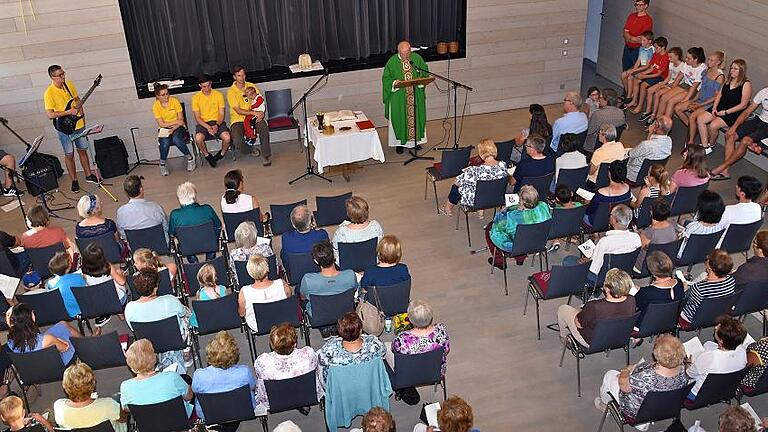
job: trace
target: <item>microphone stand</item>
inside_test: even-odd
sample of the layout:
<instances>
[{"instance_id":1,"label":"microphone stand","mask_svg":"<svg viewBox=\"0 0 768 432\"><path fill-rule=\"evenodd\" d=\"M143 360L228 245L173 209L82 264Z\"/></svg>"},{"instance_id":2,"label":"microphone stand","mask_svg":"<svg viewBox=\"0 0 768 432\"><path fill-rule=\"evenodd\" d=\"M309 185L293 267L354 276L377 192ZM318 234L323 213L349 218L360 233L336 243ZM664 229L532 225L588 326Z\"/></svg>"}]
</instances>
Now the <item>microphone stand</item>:
<instances>
[{"instance_id":1,"label":"microphone stand","mask_svg":"<svg viewBox=\"0 0 768 432\"><path fill-rule=\"evenodd\" d=\"M437 150L455 150L459 148L458 142L457 125L457 89L460 87L468 91L473 91L473 88L436 73L420 68L411 61L411 65L417 70L428 74L449 84L453 89L453 127L454 143L452 147L447 147L437 148Z\"/></svg>"},{"instance_id":2,"label":"microphone stand","mask_svg":"<svg viewBox=\"0 0 768 432\"><path fill-rule=\"evenodd\" d=\"M316 172L312 164L310 156L310 149L309 136L308 132L309 128L306 103L308 97L319 84L322 80L327 79L329 75L327 69L325 69L323 74L304 94L288 112L289 117L301 104L303 111L304 135L306 147L306 169L305 173L288 182L291 185L299 180L309 176L313 176L327 181L331 184L332 180Z\"/></svg>"}]
</instances>

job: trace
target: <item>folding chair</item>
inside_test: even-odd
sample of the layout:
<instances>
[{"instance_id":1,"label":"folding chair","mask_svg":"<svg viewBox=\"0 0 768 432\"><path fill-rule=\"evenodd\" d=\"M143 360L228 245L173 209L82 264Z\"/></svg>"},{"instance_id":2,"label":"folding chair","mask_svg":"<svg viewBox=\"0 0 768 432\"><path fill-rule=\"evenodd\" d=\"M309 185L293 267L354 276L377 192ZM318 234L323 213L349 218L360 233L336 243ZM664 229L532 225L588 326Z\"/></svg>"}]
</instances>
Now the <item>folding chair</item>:
<instances>
[{"instance_id":1,"label":"folding chair","mask_svg":"<svg viewBox=\"0 0 768 432\"><path fill-rule=\"evenodd\" d=\"M692 383L679 389L659 392L653 391L646 394L635 417L631 417L622 411L618 402L611 396L611 401L606 407L599 427L598 432L602 431L605 420L609 412L623 432L625 425L634 426L654 422L679 418L683 401L692 388L694 384Z\"/></svg>"},{"instance_id":2,"label":"folding chair","mask_svg":"<svg viewBox=\"0 0 768 432\"><path fill-rule=\"evenodd\" d=\"M755 236L762 226L763 222L764 221L760 220L750 224L730 224L727 228L727 230L723 236L719 247L731 254L738 253L742 253L746 256L750 250Z\"/></svg>"},{"instance_id":3,"label":"folding chair","mask_svg":"<svg viewBox=\"0 0 768 432\"><path fill-rule=\"evenodd\" d=\"M381 305L382 311L386 316L391 317L402 313L406 313L410 301L411 279L393 285L385 286L380 286L376 287ZM371 288L367 288L369 295L374 295L369 291L373 291Z\"/></svg>"},{"instance_id":4,"label":"folding chair","mask_svg":"<svg viewBox=\"0 0 768 432\"><path fill-rule=\"evenodd\" d=\"M653 199L648 198L644 199L639 209L636 210L635 228L640 229L646 228L651 225L652 221L652 217L651 210L653 203L657 200L663 200L667 202L667 204L671 204L674 198L674 194L668 194L670 195L663 196Z\"/></svg>"},{"instance_id":5,"label":"folding chair","mask_svg":"<svg viewBox=\"0 0 768 432\"><path fill-rule=\"evenodd\" d=\"M577 134L576 135L576 149L579 150L583 150L587 135L587 130L584 131ZM558 149L561 151L563 150Z\"/></svg>"},{"instance_id":6,"label":"folding chair","mask_svg":"<svg viewBox=\"0 0 768 432\"><path fill-rule=\"evenodd\" d=\"M79 250L84 251L90 244L95 243L101 246L105 258L107 262L114 264L123 263L122 252L122 247L117 241L113 233L106 233L98 236L86 238L76 238L75 241Z\"/></svg>"},{"instance_id":7,"label":"folding chair","mask_svg":"<svg viewBox=\"0 0 768 432\"><path fill-rule=\"evenodd\" d=\"M696 395L696 400L684 399L683 405L686 409L691 411L721 403L728 403L737 397L737 391L742 380L748 371L748 367L743 369L729 373L709 373Z\"/></svg>"},{"instance_id":8,"label":"folding chair","mask_svg":"<svg viewBox=\"0 0 768 432\"><path fill-rule=\"evenodd\" d=\"M296 129L297 133L297 142L301 143L301 135L300 126L297 120L292 116L291 111L293 104L291 88L264 91L267 105L267 121L270 132L277 132L287 130Z\"/></svg>"},{"instance_id":9,"label":"folding chair","mask_svg":"<svg viewBox=\"0 0 768 432\"><path fill-rule=\"evenodd\" d=\"M316 384L317 376L315 370L293 378L278 380L264 380L264 384L269 404L269 414L275 414L299 408L320 405L322 410L323 402L319 400L316 388ZM262 425L265 432L269 430L267 417L262 417Z\"/></svg>"},{"instance_id":10,"label":"folding chair","mask_svg":"<svg viewBox=\"0 0 768 432\"><path fill-rule=\"evenodd\" d=\"M236 285L237 289L244 286L254 283L254 279L250 275L247 270L247 261L238 261L233 261L235 268L237 284ZM278 270L276 255L272 255L267 258L269 269L268 279L272 280L277 280L280 276Z\"/></svg>"},{"instance_id":11,"label":"folding chair","mask_svg":"<svg viewBox=\"0 0 768 432\"><path fill-rule=\"evenodd\" d=\"M36 323L39 327L43 327L55 324L61 321L71 321L72 319L67 311L59 290L50 290L32 294L21 294L16 296L18 303L26 303L34 311Z\"/></svg>"},{"instance_id":12,"label":"folding chair","mask_svg":"<svg viewBox=\"0 0 768 432\"><path fill-rule=\"evenodd\" d=\"M133 230L125 230L125 236L131 251L135 251L141 248L147 248L162 256L169 256L171 253L167 237L162 225L156 225L148 228Z\"/></svg>"},{"instance_id":13,"label":"folding chair","mask_svg":"<svg viewBox=\"0 0 768 432\"><path fill-rule=\"evenodd\" d=\"M0 274L16 278L21 276L22 274L14 268L14 266L11 262L9 256L10 251L4 248L0 249Z\"/></svg>"},{"instance_id":14,"label":"folding chair","mask_svg":"<svg viewBox=\"0 0 768 432\"><path fill-rule=\"evenodd\" d=\"M670 157L665 158L657 160L648 159L644 159L639 170L635 182L628 179L626 181L631 187L635 187L643 185L645 177L649 174L650 168L653 164L659 164L665 167Z\"/></svg>"},{"instance_id":15,"label":"folding chair","mask_svg":"<svg viewBox=\"0 0 768 432\"><path fill-rule=\"evenodd\" d=\"M766 316L761 312L768 307L768 283L752 282L746 284L738 285L735 290L741 293L739 298L730 314L735 317L739 317L743 320L748 315L757 312L763 314L764 332L765 333Z\"/></svg>"},{"instance_id":16,"label":"folding chair","mask_svg":"<svg viewBox=\"0 0 768 432\"><path fill-rule=\"evenodd\" d=\"M305 345L310 346L309 330L306 327L303 322L304 317L298 297L295 295L288 298L278 301L266 303L255 303L245 306L253 308L258 330L256 331L249 329L249 337L252 341L253 353L254 359L258 353L256 341L256 337L270 334L272 326L287 322L300 331L305 340Z\"/></svg>"},{"instance_id":17,"label":"folding chair","mask_svg":"<svg viewBox=\"0 0 768 432\"><path fill-rule=\"evenodd\" d=\"M238 312L238 298L236 294L230 294L219 298L208 300L196 300L191 302L191 306L195 313L198 325L197 327L191 327L192 333L192 341L198 354L202 352L200 348L199 337L216 333L223 330L243 329L243 322ZM251 360L255 360L254 356Z\"/></svg>"},{"instance_id":18,"label":"folding chair","mask_svg":"<svg viewBox=\"0 0 768 432\"><path fill-rule=\"evenodd\" d=\"M684 266L688 266L687 271L690 272L694 264L706 262L708 254L713 251L723 235L722 231L708 234L694 234L689 237L685 245L681 256L677 259L677 254L669 257L673 259L674 264L679 267Z\"/></svg>"},{"instance_id":19,"label":"folding chair","mask_svg":"<svg viewBox=\"0 0 768 432\"><path fill-rule=\"evenodd\" d=\"M16 353L9 350L5 350L13 366L12 370L22 392L22 396L26 410L30 413L30 407L27 395L27 389L34 385L44 384L57 382L62 380L65 367L62 361L62 357L54 345L40 350L22 353Z\"/></svg>"},{"instance_id":20,"label":"folding chair","mask_svg":"<svg viewBox=\"0 0 768 432\"><path fill-rule=\"evenodd\" d=\"M589 270L589 262L572 266L561 266L557 265L553 266L551 270L535 273L528 278L529 284L525 299L523 315L526 315L529 295L534 298L536 306L537 334L537 339L541 341L540 306L540 301L568 297L568 304L570 304L571 297L575 295L583 295L584 290L587 282L587 274Z\"/></svg>"},{"instance_id":21,"label":"folding chair","mask_svg":"<svg viewBox=\"0 0 768 432\"><path fill-rule=\"evenodd\" d=\"M99 424L91 427L83 428L65 429L59 428L54 428L54 432L114 432L114 429L112 425L111 421L107 420ZM45 432L43 428L41 432Z\"/></svg>"},{"instance_id":22,"label":"folding chair","mask_svg":"<svg viewBox=\"0 0 768 432\"><path fill-rule=\"evenodd\" d=\"M475 211L500 207L504 207L506 203L505 198L505 194L508 183L508 176L500 179L484 181L478 181L476 185L476 190L473 204L470 207L458 206L459 210L456 221L456 230L459 230L459 213L464 213L468 239L468 246L471 247L471 235L469 227L469 218L468 213Z\"/></svg>"},{"instance_id":23,"label":"folding chair","mask_svg":"<svg viewBox=\"0 0 768 432\"><path fill-rule=\"evenodd\" d=\"M235 231L240 224L248 221L253 222L256 227L258 237L259 236L264 237L264 228L260 208L256 208L248 211L236 213L228 213L222 212L226 238L227 242L231 243L235 241Z\"/></svg>"},{"instance_id":24,"label":"folding chair","mask_svg":"<svg viewBox=\"0 0 768 432\"><path fill-rule=\"evenodd\" d=\"M271 232L273 236L280 235L294 228L293 227L290 218L290 214L293 209L298 206L307 204L307 199L288 204L270 204L271 220Z\"/></svg>"},{"instance_id":25,"label":"folding chair","mask_svg":"<svg viewBox=\"0 0 768 432\"><path fill-rule=\"evenodd\" d=\"M56 253L65 251L64 243L58 243L53 245L41 248L25 248L31 262L33 270L37 272L43 280L50 278L52 275L48 268L48 264L50 260Z\"/></svg>"},{"instance_id":26,"label":"folding chair","mask_svg":"<svg viewBox=\"0 0 768 432\"><path fill-rule=\"evenodd\" d=\"M195 256L199 254L217 253L221 250L220 239L220 232L215 229L213 222L209 221L200 225L181 226L176 229L176 237L177 245L176 250L180 257Z\"/></svg>"},{"instance_id":27,"label":"folding chair","mask_svg":"<svg viewBox=\"0 0 768 432\"><path fill-rule=\"evenodd\" d=\"M319 266L315 263L311 253L305 254L283 254L283 264L288 283L292 286L298 286L300 283L304 275L308 273L316 273L320 271Z\"/></svg>"},{"instance_id":28,"label":"folding chair","mask_svg":"<svg viewBox=\"0 0 768 432\"><path fill-rule=\"evenodd\" d=\"M174 398L164 402L154 404L140 405L129 404L128 406L131 416L135 422L138 430L142 432L157 432L180 431L186 431L190 429L191 423L186 411L184 399L180 396Z\"/></svg>"},{"instance_id":29,"label":"folding chair","mask_svg":"<svg viewBox=\"0 0 768 432\"><path fill-rule=\"evenodd\" d=\"M0 317L4 317L0 319L0 331L4 331L8 330L7 324L4 318L6 313L10 306L7 300L4 295L0 295Z\"/></svg>"},{"instance_id":30,"label":"folding chair","mask_svg":"<svg viewBox=\"0 0 768 432\"><path fill-rule=\"evenodd\" d=\"M610 203L608 202L600 202L593 216L591 225L585 222L582 223L582 229L585 234L592 234L601 233L610 230L610 214L613 208L621 204L629 205L630 200L627 201Z\"/></svg>"},{"instance_id":31,"label":"folding chair","mask_svg":"<svg viewBox=\"0 0 768 432\"><path fill-rule=\"evenodd\" d=\"M623 124L616 127L617 136L616 139L617 141L620 140L623 133L627 128L628 125L627 124Z\"/></svg>"},{"instance_id":32,"label":"folding chair","mask_svg":"<svg viewBox=\"0 0 768 432\"><path fill-rule=\"evenodd\" d=\"M116 290L114 280L109 280L96 285L76 287L72 287L72 292L79 306L81 311L77 318L81 334L84 334L84 326L88 320L103 316L110 316L122 314L124 309L119 299Z\"/></svg>"},{"instance_id":33,"label":"folding chair","mask_svg":"<svg viewBox=\"0 0 768 432\"><path fill-rule=\"evenodd\" d=\"M545 201L549 195L549 191L555 175L555 171L550 173L542 176L534 177L524 177L521 181L519 185L517 185L516 190L525 185L529 185L533 186L536 190L541 201Z\"/></svg>"},{"instance_id":34,"label":"folding chair","mask_svg":"<svg viewBox=\"0 0 768 432\"><path fill-rule=\"evenodd\" d=\"M662 303L650 303L644 313L637 323L637 331L633 331L632 336L636 338L643 338L655 336L667 333L671 334L675 334L677 329L677 324L682 300Z\"/></svg>"},{"instance_id":35,"label":"folding chair","mask_svg":"<svg viewBox=\"0 0 768 432\"><path fill-rule=\"evenodd\" d=\"M582 226L583 219L588 206L582 206L571 208L554 208L552 211L552 216L550 229L547 240L554 240L562 238L570 239L570 237L578 236L580 243L583 239ZM568 248L570 243L566 240L566 248Z\"/></svg>"},{"instance_id":36,"label":"folding chair","mask_svg":"<svg viewBox=\"0 0 768 432\"><path fill-rule=\"evenodd\" d=\"M197 279L197 275L202 266L206 264L212 265L216 271L218 284L230 287L229 270L225 256L218 256L212 260L204 262L192 263L182 263L182 272L184 280L186 283L186 295L191 298L196 296L200 288L200 285Z\"/></svg>"},{"instance_id":37,"label":"folding chair","mask_svg":"<svg viewBox=\"0 0 768 432\"><path fill-rule=\"evenodd\" d=\"M602 266L598 274L597 274L595 283L593 286L593 291L598 288L602 288L607 272L610 270L616 268L624 271L629 274L633 274L633 268L639 254L641 248L638 248L632 251L620 254L605 254Z\"/></svg>"},{"instance_id":38,"label":"folding chair","mask_svg":"<svg viewBox=\"0 0 768 432\"><path fill-rule=\"evenodd\" d=\"M148 339L152 344L156 353L172 351L179 351L183 350L187 347L187 343L183 340L178 323L178 319L175 315L161 320L148 322L130 322L129 324L132 328L136 340L143 339Z\"/></svg>"},{"instance_id":39,"label":"folding chair","mask_svg":"<svg viewBox=\"0 0 768 432\"><path fill-rule=\"evenodd\" d=\"M559 170L556 180L556 184L564 184L568 186L571 191L575 191L579 188L583 188L586 184L589 171L589 165L579 168L575 168L571 169L563 168Z\"/></svg>"},{"instance_id":40,"label":"folding chair","mask_svg":"<svg viewBox=\"0 0 768 432\"><path fill-rule=\"evenodd\" d=\"M748 387L742 384L739 385L739 389L736 396L738 402L740 403L743 396L753 397L768 393L768 373L763 373L760 377L756 383L754 387Z\"/></svg>"},{"instance_id":41,"label":"folding chair","mask_svg":"<svg viewBox=\"0 0 768 432\"><path fill-rule=\"evenodd\" d=\"M606 352L615 349L624 349L626 353L626 364L629 365L629 350L630 336L634 325L638 316L638 312L633 315L623 318L602 319L597 321L591 342L589 347L585 347L578 342L572 334L568 334L561 356L560 367L562 367L566 349L570 349L572 355L576 358L577 372L577 382L578 396L581 397L580 360L591 354Z\"/></svg>"},{"instance_id":42,"label":"folding chair","mask_svg":"<svg viewBox=\"0 0 768 432\"><path fill-rule=\"evenodd\" d=\"M378 238L375 237L365 241L354 243L338 243L339 262L339 266L341 270L351 269L357 272L361 272L368 268L377 265L377 252Z\"/></svg>"},{"instance_id":43,"label":"folding chair","mask_svg":"<svg viewBox=\"0 0 768 432\"><path fill-rule=\"evenodd\" d=\"M71 341L75 349L75 354L79 360L91 367L93 370L110 369L108 368L126 366L125 356L119 338L117 330L109 333L98 336L86 337L72 337Z\"/></svg>"},{"instance_id":44,"label":"folding chair","mask_svg":"<svg viewBox=\"0 0 768 432\"><path fill-rule=\"evenodd\" d=\"M595 190L608 186L610 183L609 176L609 172L608 174L610 163L601 163L598 169L595 182Z\"/></svg>"},{"instance_id":45,"label":"folding chair","mask_svg":"<svg viewBox=\"0 0 768 432\"><path fill-rule=\"evenodd\" d=\"M661 251L673 260L679 249L681 244L681 240L677 240L669 243L651 243L646 250L646 259L643 260L639 272L635 272L633 267L633 273L630 274L635 278L645 278L651 276L647 266L647 258L653 251Z\"/></svg>"},{"instance_id":46,"label":"folding chair","mask_svg":"<svg viewBox=\"0 0 768 432\"><path fill-rule=\"evenodd\" d=\"M741 292L737 291L732 294L720 297L712 298L704 298L701 302L690 324L686 324L681 318L678 323L678 331L699 331L702 329L715 326L717 318L722 315L729 315L733 309L734 305L738 302Z\"/></svg>"},{"instance_id":47,"label":"folding chair","mask_svg":"<svg viewBox=\"0 0 768 432\"><path fill-rule=\"evenodd\" d=\"M505 295L508 295L507 258L526 255L538 254L539 260L540 271L544 270L543 262L546 261L546 267L548 267L547 246L546 244L552 222L550 218L549 220L533 224L524 224L518 225L515 234L512 250L507 252L497 247L493 249L493 256L491 268L491 273L493 273L494 264L499 253L503 259L503 263L504 285Z\"/></svg>"},{"instance_id":48,"label":"folding chair","mask_svg":"<svg viewBox=\"0 0 768 432\"><path fill-rule=\"evenodd\" d=\"M461 174L463 169L468 166L472 147L462 147L455 150L446 150L441 153L441 163L426 168L425 187L424 199L427 200L427 187L429 182L432 182L434 193L436 209L439 214L439 205L437 196L436 183L440 181L454 178Z\"/></svg>"},{"instance_id":49,"label":"folding chair","mask_svg":"<svg viewBox=\"0 0 768 432\"><path fill-rule=\"evenodd\" d=\"M224 392L212 393L197 393L195 394L205 418L204 423L208 426L247 421L255 419L253 403L253 393L247 384L236 389Z\"/></svg>"},{"instance_id":50,"label":"folding chair","mask_svg":"<svg viewBox=\"0 0 768 432\"><path fill-rule=\"evenodd\" d=\"M176 296L177 294L176 290L171 280L170 273L169 271L159 271L159 285L157 293L158 296L167 295L172 295ZM140 296L134 285L134 279L133 275L127 275L126 278L132 301L133 300L137 300Z\"/></svg>"},{"instance_id":51,"label":"folding chair","mask_svg":"<svg viewBox=\"0 0 768 432\"><path fill-rule=\"evenodd\" d=\"M495 143L497 149L497 153L496 160L502 162L503 162L509 166L513 149L515 142L513 139L508 141L500 141Z\"/></svg>"},{"instance_id":52,"label":"folding chair","mask_svg":"<svg viewBox=\"0 0 768 432\"><path fill-rule=\"evenodd\" d=\"M355 308L354 296L356 289L351 289L341 293L330 295L309 295L309 302L311 305L312 314L308 316L310 327L316 329L336 324L339 318L347 312L353 312Z\"/></svg>"},{"instance_id":53,"label":"folding chair","mask_svg":"<svg viewBox=\"0 0 768 432\"><path fill-rule=\"evenodd\" d=\"M319 227L337 225L343 222L347 218L346 209L346 200L352 197L352 191L341 195L327 197L315 196L317 211L314 212L315 223Z\"/></svg>"},{"instance_id":54,"label":"folding chair","mask_svg":"<svg viewBox=\"0 0 768 432\"><path fill-rule=\"evenodd\" d=\"M444 350L443 347L435 350L419 354L413 354L409 355L398 353L394 353L394 368L391 373L390 378L393 390L397 390L414 387L433 385L435 390L439 384L443 390L444 401L447 399L447 390L445 378L442 374L442 366Z\"/></svg>"},{"instance_id":55,"label":"folding chair","mask_svg":"<svg viewBox=\"0 0 768 432\"><path fill-rule=\"evenodd\" d=\"M698 198L702 191L708 189L708 183L697 186L685 187L679 187L676 191L675 196L672 202L671 211L671 216L678 216L693 213L696 211L696 206Z\"/></svg>"}]
</instances>

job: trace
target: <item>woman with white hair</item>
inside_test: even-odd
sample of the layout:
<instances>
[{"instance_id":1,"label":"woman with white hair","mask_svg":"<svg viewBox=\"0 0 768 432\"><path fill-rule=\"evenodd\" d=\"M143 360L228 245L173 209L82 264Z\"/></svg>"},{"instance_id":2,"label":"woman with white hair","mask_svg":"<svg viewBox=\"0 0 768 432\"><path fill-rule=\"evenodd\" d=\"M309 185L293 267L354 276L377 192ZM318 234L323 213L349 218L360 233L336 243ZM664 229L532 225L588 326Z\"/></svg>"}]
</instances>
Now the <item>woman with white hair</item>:
<instances>
[{"instance_id":1,"label":"woman with white hair","mask_svg":"<svg viewBox=\"0 0 768 432\"><path fill-rule=\"evenodd\" d=\"M76 206L78 214L83 219L75 225L75 237L79 239L84 239L96 237L109 233L113 235L118 243L122 246L122 255L124 259L127 255L128 251L127 247L122 241L117 231L117 226L113 220L103 217L103 211L102 202L98 195L92 194L88 194L81 197Z\"/></svg>"},{"instance_id":2,"label":"woman with white hair","mask_svg":"<svg viewBox=\"0 0 768 432\"><path fill-rule=\"evenodd\" d=\"M221 229L221 222L218 216L212 207L207 204L199 204L197 201L197 190L195 185L190 182L185 182L178 186L177 191L177 198L180 204L179 208L172 210L169 217L168 230L169 236L175 236L177 228L183 226L192 226L204 224L209 221L213 223L214 230L218 234ZM206 254L206 261L215 258L215 252L210 252ZM187 257L189 262L197 262L197 258L194 256Z\"/></svg>"},{"instance_id":3,"label":"woman with white hair","mask_svg":"<svg viewBox=\"0 0 768 432\"><path fill-rule=\"evenodd\" d=\"M282 279L269 280L269 267L266 259L262 255L255 254L248 259L247 268L248 273L254 280L253 284L242 286L238 294L238 312L241 317L245 318L246 324L254 331L258 331L257 323L253 306L256 303L269 303L286 299L293 294L291 287L284 283Z\"/></svg>"},{"instance_id":4,"label":"woman with white hair","mask_svg":"<svg viewBox=\"0 0 768 432\"><path fill-rule=\"evenodd\" d=\"M540 223L551 219L551 209L544 199L540 201L537 190L532 185L523 185L519 192L520 201L517 207L510 207L496 214L492 223L485 227L487 245L492 255L488 260L489 264L502 269L505 264L503 254L496 249L507 252L512 250L516 232L519 225ZM518 265L522 265L525 259L525 255L516 258Z\"/></svg>"},{"instance_id":5,"label":"woman with white hair","mask_svg":"<svg viewBox=\"0 0 768 432\"><path fill-rule=\"evenodd\" d=\"M275 254L269 244L258 244L258 235L256 225L251 221L243 221L236 229L234 235L236 248L230 251L230 263L233 274L237 274L235 267L235 261L248 261L250 257L257 254L266 258Z\"/></svg>"}]
</instances>

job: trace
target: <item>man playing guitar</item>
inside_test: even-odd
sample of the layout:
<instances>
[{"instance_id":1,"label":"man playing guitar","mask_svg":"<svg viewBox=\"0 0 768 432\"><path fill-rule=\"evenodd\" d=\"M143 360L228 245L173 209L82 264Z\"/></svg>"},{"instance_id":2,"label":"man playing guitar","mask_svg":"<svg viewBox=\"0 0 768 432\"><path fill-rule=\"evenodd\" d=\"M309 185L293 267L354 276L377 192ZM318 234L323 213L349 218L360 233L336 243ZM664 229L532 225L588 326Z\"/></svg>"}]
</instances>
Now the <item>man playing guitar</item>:
<instances>
[{"instance_id":1,"label":"man playing guitar","mask_svg":"<svg viewBox=\"0 0 768 432\"><path fill-rule=\"evenodd\" d=\"M52 81L51 85L44 91L44 106L49 120L70 115L84 115L76 87L71 81L65 79L65 73L60 65L51 65L48 69L48 73ZM64 150L66 168L72 180L71 192L79 192L79 186L74 155L75 147L85 174L85 180L92 183L99 183L98 178L91 170L88 152L88 140L84 137L79 137L73 141L70 135L57 131L59 140ZM81 132L85 127L85 121L82 117L76 124L74 134ZM74 98L75 102L70 110L66 109L68 102Z\"/></svg>"}]
</instances>

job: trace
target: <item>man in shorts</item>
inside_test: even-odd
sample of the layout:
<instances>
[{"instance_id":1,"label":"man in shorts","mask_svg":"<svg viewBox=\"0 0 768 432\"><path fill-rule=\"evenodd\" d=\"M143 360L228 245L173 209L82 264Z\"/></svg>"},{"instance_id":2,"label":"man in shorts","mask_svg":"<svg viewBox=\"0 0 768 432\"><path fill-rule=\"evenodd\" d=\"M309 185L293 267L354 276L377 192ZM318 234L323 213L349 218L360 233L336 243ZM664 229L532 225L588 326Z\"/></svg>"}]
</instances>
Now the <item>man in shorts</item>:
<instances>
[{"instance_id":1,"label":"man in shorts","mask_svg":"<svg viewBox=\"0 0 768 432\"><path fill-rule=\"evenodd\" d=\"M23 192L13 187L13 183L11 175L9 171L15 171L16 167L16 162L15 158L4 150L0 148L0 165L6 168L5 177L3 184L0 187L0 191L3 196L10 197L22 196Z\"/></svg>"},{"instance_id":2,"label":"man in shorts","mask_svg":"<svg viewBox=\"0 0 768 432\"><path fill-rule=\"evenodd\" d=\"M725 151L725 157L722 163L711 171L711 180L725 180L730 179L728 168L743 157L750 146L760 145L760 143L763 139L768 138L768 86L759 91L754 97L752 102L747 109L744 110L733 125L729 128L726 134ZM750 119L747 118L760 107L762 108L759 114Z\"/></svg>"},{"instance_id":3,"label":"man in shorts","mask_svg":"<svg viewBox=\"0 0 768 432\"><path fill-rule=\"evenodd\" d=\"M216 167L217 162L223 158L230 146L231 140L230 130L224 120L226 103L223 94L212 89L212 79L207 75L203 75L198 78L201 91L192 96L192 110L196 120L195 141L198 148L211 167ZM205 141L219 138L222 143L221 150L214 155L209 153Z\"/></svg>"}]
</instances>

